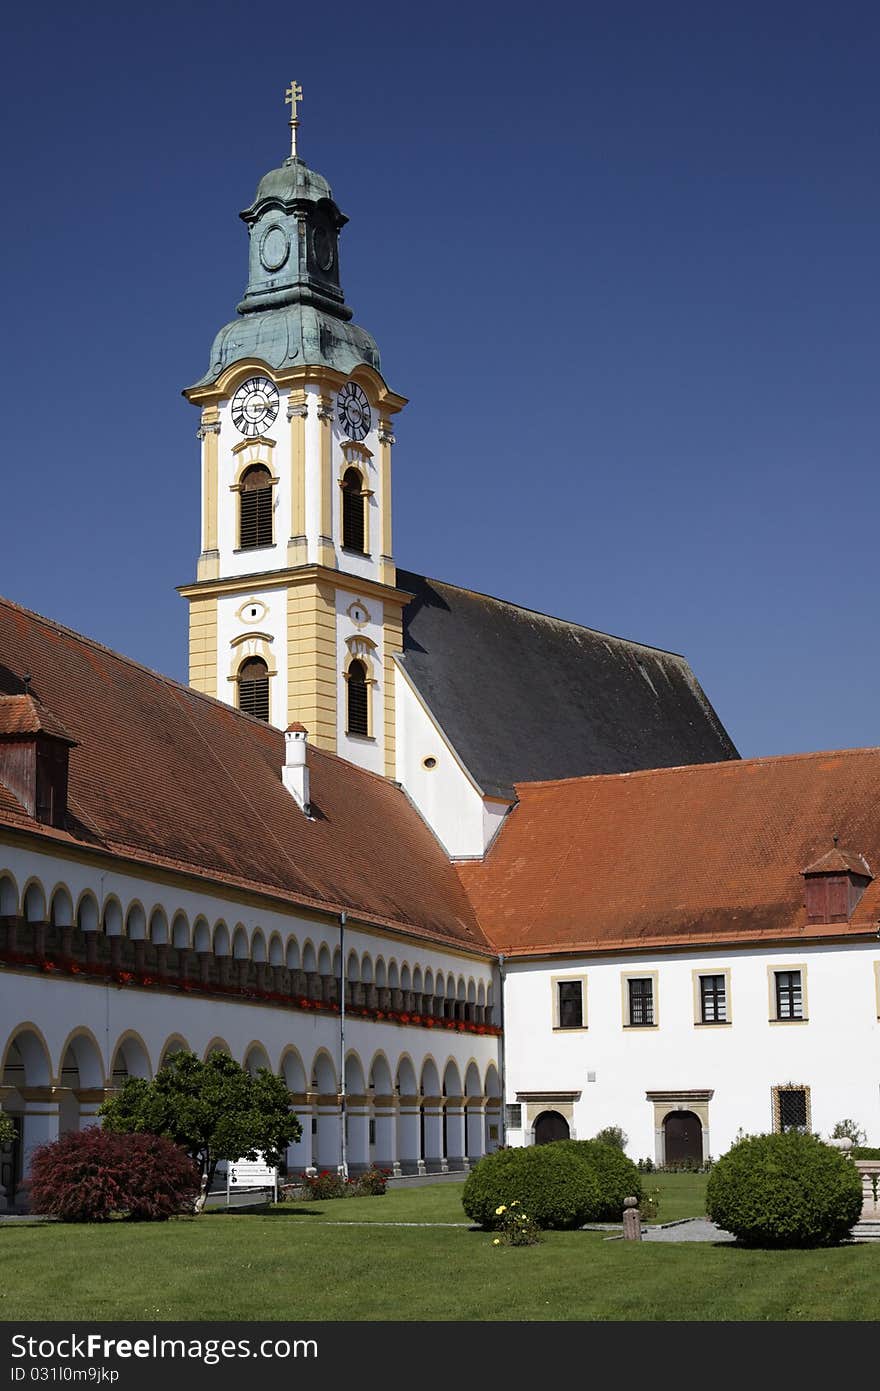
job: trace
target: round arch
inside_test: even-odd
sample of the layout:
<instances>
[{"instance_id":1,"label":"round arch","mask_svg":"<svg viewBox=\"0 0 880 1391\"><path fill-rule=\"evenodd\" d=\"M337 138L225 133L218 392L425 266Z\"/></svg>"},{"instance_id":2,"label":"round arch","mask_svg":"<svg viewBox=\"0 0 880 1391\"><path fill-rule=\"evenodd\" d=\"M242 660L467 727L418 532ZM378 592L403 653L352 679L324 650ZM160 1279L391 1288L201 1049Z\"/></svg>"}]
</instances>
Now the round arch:
<instances>
[{"instance_id":1,"label":"round arch","mask_svg":"<svg viewBox=\"0 0 880 1391\"><path fill-rule=\"evenodd\" d=\"M120 1085L128 1077L150 1079L152 1075L149 1052L142 1036L135 1030L126 1030L117 1041L113 1051L111 1067L111 1085Z\"/></svg>"},{"instance_id":2,"label":"round arch","mask_svg":"<svg viewBox=\"0 0 880 1391\"><path fill-rule=\"evenodd\" d=\"M309 1088L305 1068L299 1051L292 1045L288 1045L283 1051L279 1064L279 1072L290 1092L302 1095L308 1092Z\"/></svg>"},{"instance_id":3,"label":"round arch","mask_svg":"<svg viewBox=\"0 0 880 1391\"><path fill-rule=\"evenodd\" d=\"M133 900L128 907L125 926L125 935L131 940L145 940L146 934L146 915L143 906L139 900Z\"/></svg>"},{"instance_id":4,"label":"round arch","mask_svg":"<svg viewBox=\"0 0 880 1391\"><path fill-rule=\"evenodd\" d=\"M69 1033L60 1050L59 1057L59 1081L63 1086L63 1076L65 1072L77 1071L78 1079L77 1086L88 1089L104 1089L106 1082L105 1070L100 1047L92 1031L85 1026L78 1026Z\"/></svg>"},{"instance_id":5,"label":"round arch","mask_svg":"<svg viewBox=\"0 0 880 1391\"><path fill-rule=\"evenodd\" d=\"M99 916L97 900L91 890L84 890L79 897L76 908L76 922L81 931L86 932L97 931L99 923Z\"/></svg>"},{"instance_id":6,"label":"round arch","mask_svg":"<svg viewBox=\"0 0 880 1391\"><path fill-rule=\"evenodd\" d=\"M10 871L4 871L0 876L0 915L12 917L18 915L20 901L20 897L16 880Z\"/></svg>"},{"instance_id":7,"label":"round arch","mask_svg":"<svg viewBox=\"0 0 880 1391\"><path fill-rule=\"evenodd\" d=\"M335 1096L338 1092L338 1082L336 1068L328 1052L324 1049L319 1049L313 1060L310 1079L310 1087L323 1095L331 1095Z\"/></svg>"},{"instance_id":8,"label":"round arch","mask_svg":"<svg viewBox=\"0 0 880 1391\"><path fill-rule=\"evenodd\" d=\"M52 1070L51 1057L47 1042L41 1029L31 1021L23 1021L15 1027L7 1038L0 1062L0 1080L5 1085L18 1086L21 1081L26 1086L49 1086L52 1081ZM21 1076L9 1077L8 1072L12 1055L16 1061L16 1071L21 1070Z\"/></svg>"},{"instance_id":9,"label":"round arch","mask_svg":"<svg viewBox=\"0 0 880 1391\"><path fill-rule=\"evenodd\" d=\"M38 880L32 877L25 886L23 897L23 916L29 922L46 922L46 896L43 884Z\"/></svg>"},{"instance_id":10,"label":"round arch","mask_svg":"<svg viewBox=\"0 0 880 1391\"><path fill-rule=\"evenodd\" d=\"M61 927L69 927L73 925L74 919L73 902L71 893L66 884L59 884L54 888L50 902L49 919L54 926Z\"/></svg>"}]
</instances>

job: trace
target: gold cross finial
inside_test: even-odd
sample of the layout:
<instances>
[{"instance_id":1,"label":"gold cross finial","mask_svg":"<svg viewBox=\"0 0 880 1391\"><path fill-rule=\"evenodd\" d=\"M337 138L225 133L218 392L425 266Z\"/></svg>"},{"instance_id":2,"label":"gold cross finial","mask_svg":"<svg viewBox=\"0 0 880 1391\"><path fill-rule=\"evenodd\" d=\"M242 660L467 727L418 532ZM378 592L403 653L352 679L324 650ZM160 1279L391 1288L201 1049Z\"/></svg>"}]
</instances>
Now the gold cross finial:
<instances>
[{"instance_id":1,"label":"gold cross finial","mask_svg":"<svg viewBox=\"0 0 880 1391\"><path fill-rule=\"evenodd\" d=\"M302 87L293 79L285 94L285 103L291 106L291 115L289 121L291 136L291 149L290 158L297 159L297 130L300 124L297 112L297 104L302 101Z\"/></svg>"}]
</instances>

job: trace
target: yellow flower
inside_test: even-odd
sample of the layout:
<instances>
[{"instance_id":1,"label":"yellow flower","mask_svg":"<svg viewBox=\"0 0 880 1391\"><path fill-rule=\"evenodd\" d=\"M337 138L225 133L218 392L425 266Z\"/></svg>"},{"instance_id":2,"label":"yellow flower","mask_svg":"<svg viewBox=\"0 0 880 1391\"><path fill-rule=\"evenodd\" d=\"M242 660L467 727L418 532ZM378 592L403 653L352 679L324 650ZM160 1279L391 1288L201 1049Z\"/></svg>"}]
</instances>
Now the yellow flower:
<instances>
[{"instance_id":1,"label":"yellow flower","mask_svg":"<svg viewBox=\"0 0 880 1391\"><path fill-rule=\"evenodd\" d=\"M495 1238L493 1241L493 1246L497 1246L501 1244L499 1238Z\"/></svg>"},{"instance_id":2,"label":"yellow flower","mask_svg":"<svg viewBox=\"0 0 880 1391\"><path fill-rule=\"evenodd\" d=\"M495 1215L498 1216L502 1215L507 1209L504 1205L500 1205L502 1206L497 1207L495 1211Z\"/></svg>"}]
</instances>

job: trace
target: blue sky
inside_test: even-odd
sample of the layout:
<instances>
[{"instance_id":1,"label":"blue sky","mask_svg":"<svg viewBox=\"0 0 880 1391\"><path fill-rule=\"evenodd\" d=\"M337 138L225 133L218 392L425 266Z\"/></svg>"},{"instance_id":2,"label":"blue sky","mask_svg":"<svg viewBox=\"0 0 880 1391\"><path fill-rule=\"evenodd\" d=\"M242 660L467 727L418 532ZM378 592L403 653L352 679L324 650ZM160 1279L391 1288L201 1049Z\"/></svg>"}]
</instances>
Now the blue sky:
<instances>
[{"instance_id":1,"label":"blue sky","mask_svg":"<svg viewBox=\"0 0 880 1391\"><path fill-rule=\"evenodd\" d=\"M246 281L246 231L238 219L262 174L286 156L284 89L293 75L305 86L300 152L327 177L349 222L340 259L349 304L380 344L386 380L412 401L396 433L395 548L399 564L686 655L744 755L880 743L877 540L880 187L877 174L880 11L875 4L481 4L409 5L159 4L17 7L7 16L4 304L4 497L0 592L177 677L186 678L186 612L174 586L194 578L199 532L197 414L178 393L203 373L214 331L231 316Z\"/></svg>"}]
</instances>

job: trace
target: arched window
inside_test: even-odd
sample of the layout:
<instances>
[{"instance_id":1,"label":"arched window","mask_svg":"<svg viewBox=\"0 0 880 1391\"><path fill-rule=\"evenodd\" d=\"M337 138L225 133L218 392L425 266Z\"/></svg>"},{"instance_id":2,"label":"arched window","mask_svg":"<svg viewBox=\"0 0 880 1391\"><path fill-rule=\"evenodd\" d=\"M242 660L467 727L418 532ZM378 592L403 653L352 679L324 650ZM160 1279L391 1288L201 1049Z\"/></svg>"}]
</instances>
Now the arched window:
<instances>
[{"instance_id":1,"label":"arched window","mask_svg":"<svg viewBox=\"0 0 880 1391\"><path fill-rule=\"evenodd\" d=\"M245 472L240 483L240 525L239 548L245 550L266 547L273 545L272 522L273 488L271 474L264 465L254 465Z\"/></svg>"},{"instance_id":2,"label":"arched window","mask_svg":"<svg viewBox=\"0 0 880 1391\"><path fill-rule=\"evenodd\" d=\"M238 677L239 709L267 722L269 718L269 677L267 664L262 658L248 658L239 669Z\"/></svg>"},{"instance_id":3,"label":"arched window","mask_svg":"<svg viewBox=\"0 0 880 1391\"><path fill-rule=\"evenodd\" d=\"M349 468L344 475L342 482L342 544L344 548L364 553L365 549L365 510L366 499L362 490L362 478L355 468Z\"/></svg>"},{"instance_id":4,"label":"arched window","mask_svg":"<svg viewBox=\"0 0 880 1391\"><path fill-rule=\"evenodd\" d=\"M348 668L347 695L347 733L365 736L369 736L369 687L367 683L367 672L364 663L358 660L353 660Z\"/></svg>"}]
</instances>

